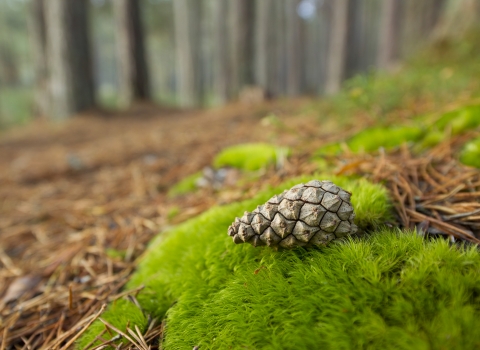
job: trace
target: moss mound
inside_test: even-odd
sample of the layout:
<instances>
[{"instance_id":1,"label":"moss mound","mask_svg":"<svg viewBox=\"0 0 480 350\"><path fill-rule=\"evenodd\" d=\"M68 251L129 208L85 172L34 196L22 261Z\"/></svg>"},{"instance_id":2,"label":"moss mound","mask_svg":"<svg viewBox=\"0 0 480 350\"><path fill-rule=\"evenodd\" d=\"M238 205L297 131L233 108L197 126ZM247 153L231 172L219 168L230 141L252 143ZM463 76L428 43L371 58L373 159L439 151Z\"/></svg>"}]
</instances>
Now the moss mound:
<instances>
[{"instance_id":1,"label":"moss mound","mask_svg":"<svg viewBox=\"0 0 480 350\"><path fill-rule=\"evenodd\" d=\"M145 311L157 317L162 317L169 310L167 315L168 329L173 332L175 328L170 327L170 316L180 304L185 303L185 308L193 312L209 307L207 301L211 302L211 297L226 288L234 279L235 273L264 258L274 259L283 256L268 249L254 248L248 245L235 245L225 231L237 215L241 216L244 210L252 210L259 204L263 203L273 195L291 187L297 183L310 181L312 177L303 177L288 182L279 187L267 190L250 200L225 206L213 208L201 215L174 228L169 232L160 235L152 243L128 287L133 288L140 285L147 286L137 297ZM386 189L379 185L372 184L362 179L352 180L342 177L328 177L338 185L353 192L352 201L357 215L356 222L362 228L376 226L388 218L390 213ZM82 338L79 348L96 337L104 326L98 322ZM116 310L110 309L102 317L108 320L115 318ZM125 329L126 323L122 325L114 324L121 329ZM322 254L320 249L314 254ZM128 312L124 311L124 316L128 317ZM133 328L133 320L129 323ZM175 301L175 306L171 308Z\"/></svg>"},{"instance_id":2,"label":"moss mound","mask_svg":"<svg viewBox=\"0 0 480 350\"><path fill-rule=\"evenodd\" d=\"M317 251L289 251L278 253L268 251L243 261L229 262L228 252L223 260L233 268L233 276L223 283L223 288L214 290L205 282L195 291L182 293L177 304L168 311L165 349L187 349L199 344L201 349L366 349L474 349L480 347L479 318L480 257L474 247L466 252L450 247L446 241L425 242L414 234L386 231L382 231L366 240L354 240ZM216 271L209 271L204 278Z\"/></svg>"},{"instance_id":3,"label":"moss mound","mask_svg":"<svg viewBox=\"0 0 480 350\"><path fill-rule=\"evenodd\" d=\"M460 154L460 161L466 165L472 166L473 167L480 168L480 138L477 138L465 144Z\"/></svg>"},{"instance_id":4,"label":"moss mound","mask_svg":"<svg viewBox=\"0 0 480 350\"><path fill-rule=\"evenodd\" d=\"M406 142L412 142L420 140L424 134L424 130L422 128L410 126L394 126L390 127L380 127L370 128L360 132L346 141L348 148L355 153L376 151L382 147L388 150L399 146ZM322 147L315 152L315 156L334 155L342 153L342 146L338 143L332 143Z\"/></svg>"},{"instance_id":5,"label":"moss mound","mask_svg":"<svg viewBox=\"0 0 480 350\"><path fill-rule=\"evenodd\" d=\"M447 128L451 128L452 135L456 135L477 127L480 125L480 105L472 105L457 109L453 111L448 112L442 115L434 125L434 126L440 130L444 130Z\"/></svg>"},{"instance_id":6,"label":"moss mound","mask_svg":"<svg viewBox=\"0 0 480 350\"><path fill-rule=\"evenodd\" d=\"M361 152L370 152L375 151L382 147L386 149L391 149L399 146L406 142L411 142L419 140L423 136L424 132L421 128L406 126L398 127L390 127L384 128L380 127L367 129L357 134L347 141L347 144L352 151L356 153Z\"/></svg>"},{"instance_id":7,"label":"moss mound","mask_svg":"<svg viewBox=\"0 0 480 350\"><path fill-rule=\"evenodd\" d=\"M216 168L227 166L249 171L253 171L261 169L271 164L274 164L277 160L287 155L288 153L288 149L283 147L277 147L269 144L259 143L252 143L250 144L242 144L229 147L221 151L215 158L213 163Z\"/></svg>"},{"instance_id":8,"label":"moss mound","mask_svg":"<svg viewBox=\"0 0 480 350\"><path fill-rule=\"evenodd\" d=\"M187 176L178 182L168 190L168 196L173 197L181 195L192 192L197 188L197 182L202 176L202 172L198 172Z\"/></svg>"},{"instance_id":9,"label":"moss mound","mask_svg":"<svg viewBox=\"0 0 480 350\"><path fill-rule=\"evenodd\" d=\"M124 299L120 299L109 305L107 317L101 316L103 318L112 325L118 329L125 331L128 324L132 329L136 325L143 330L148 326L148 322L147 318L139 307L129 300ZM96 336L102 334L105 330L105 325L99 321L95 321L86 332L88 332L87 336L82 337L77 344L77 349L83 349L88 345L93 346L100 343L98 342L94 342ZM110 338L107 332L103 337Z\"/></svg>"}]
</instances>

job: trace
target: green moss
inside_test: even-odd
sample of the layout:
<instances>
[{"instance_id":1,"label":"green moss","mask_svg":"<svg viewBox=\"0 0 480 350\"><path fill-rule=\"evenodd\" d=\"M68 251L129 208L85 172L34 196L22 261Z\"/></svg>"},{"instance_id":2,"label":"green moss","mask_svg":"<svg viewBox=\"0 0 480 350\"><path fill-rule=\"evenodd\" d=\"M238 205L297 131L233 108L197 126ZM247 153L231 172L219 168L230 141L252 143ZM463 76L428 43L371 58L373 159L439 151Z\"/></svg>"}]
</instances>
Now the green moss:
<instances>
[{"instance_id":1,"label":"green moss","mask_svg":"<svg viewBox=\"0 0 480 350\"><path fill-rule=\"evenodd\" d=\"M254 143L250 144L242 144L229 147L221 151L214 159L214 166L218 168L226 166L234 167L243 170L253 171L261 169L277 161L281 157L288 155L288 149L283 147L277 147L269 144L259 143Z\"/></svg>"},{"instance_id":2,"label":"green moss","mask_svg":"<svg viewBox=\"0 0 480 350\"><path fill-rule=\"evenodd\" d=\"M418 143L417 149L426 149L435 146L444 140L445 140L445 133L434 129L427 132L427 133Z\"/></svg>"},{"instance_id":3,"label":"green moss","mask_svg":"<svg viewBox=\"0 0 480 350\"><path fill-rule=\"evenodd\" d=\"M447 128L451 128L452 135L456 135L477 127L480 125L480 105L473 105L460 108L446 113L441 116L434 126L440 130L444 130Z\"/></svg>"},{"instance_id":4,"label":"green moss","mask_svg":"<svg viewBox=\"0 0 480 350\"><path fill-rule=\"evenodd\" d=\"M388 128L379 127L367 129L357 134L347 141L347 144L352 151L356 153L361 152L368 152L375 151L382 147L386 149L391 149L397 147L406 142L411 142L419 140L423 136L424 132L421 128L404 126L402 127L386 127Z\"/></svg>"},{"instance_id":5,"label":"green moss","mask_svg":"<svg viewBox=\"0 0 480 350\"><path fill-rule=\"evenodd\" d=\"M187 310L184 318L209 307L204 302L228 286L234 277L237 270L241 270L246 266L267 257L274 260L277 255L269 249L255 248L249 245L235 245L225 231L237 215L241 216L244 210L252 210L259 204L263 203L273 195L298 183L308 181L312 178L303 177L289 181L281 186L264 191L251 200L213 208L201 215L174 228L169 232L160 235L153 241L141 262L138 270L129 284L130 288L142 285L146 286L138 296L138 300L146 311L156 317L163 317L168 310L168 330L175 331L170 326L170 315L179 303L184 303ZM391 215L385 187L370 183L363 179L351 180L344 177L328 177L340 186L353 192L352 201L356 209L357 224L364 228L380 224ZM103 317L108 320L117 313L113 310L108 310ZM89 332L88 339L92 339L96 332Z\"/></svg>"},{"instance_id":6,"label":"green moss","mask_svg":"<svg viewBox=\"0 0 480 350\"><path fill-rule=\"evenodd\" d=\"M382 147L388 150L399 146L406 142L414 142L420 140L425 133L422 128L409 126L393 126L391 127L376 127L363 130L346 141L346 144L351 151L355 153L376 151ZM333 143L322 147L315 152L315 157L322 157L328 155L332 156L340 154L342 151L342 147L340 143Z\"/></svg>"},{"instance_id":7,"label":"green moss","mask_svg":"<svg viewBox=\"0 0 480 350\"><path fill-rule=\"evenodd\" d=\"M180 212L180 207L176 206L170 207L167 213L167 216L168 220L173 220Z\"/></svg>"},{"instance_id":8,"label":"green moss","mask_svg":"<svg viewBox=\"0 0 480 350\"><path fill-rule=\"evenodd\" d=\"M141 330L145 330L148 324L147 319L139 308L129 300L123 299L119 299L109 305L108 314L106 318L110 324L123 332L125 332L128 324L129 328L135 330L134 325L137 325ZM80 339L77 344L77 349L82 349L94 340L96 336L100 335L106 328L102 322L96 320ZM110 329L111 335L107 332L101 337L105 339L111 339L117 333ZM92 346L100 344L100 341L97 341L90 345ZM100 317L104 318L105 314Z\"/></svg>"},{"instance_id":9,"label":"green moss","mask_svg":"<svg viewBox=\"0 0 480 350\"><path fill-rule=\"evenodd\" d=\"M125 258L126 254L126 252L112 248L107 248L106 251L107 256L111 258L112 259L119 259L123 260Z\"/></svg>"},{"instance_id":10,"label":"green moss","mask_svg":"<svg viewBox=\"0 0 480 350\"><path fill-rule=\"evenodd\" d=\"M353 240L319 250L275 252L266 251L243 261L229 261L229 251L224 251L223 264L232 266L232 276L222 284L222 288L210 288L205 282L196 290L185 291L177 299L177 304L167 313L167 327L164 349L186 349L198 345L203 349L364 349L477 349L480 345L480 334L477 330L480 325L480 256L474 248L464 251L450 247L446 241L425 242L414 234L384 230L365 240ZM219 270L207 268L202 277L208 279Z\"/></svg>"},{"instance_id":11,"label":"green moss","mask_svg":"<svg viewBox=\"0 0 480 350\"><path fill-rule=\"evenodd\" d=\"M480 138L477 138L465 144L460 154L460 161L466 165L472 166L473 167L480 168Z\"/></svg>"},{"instance_id":12,"label":"green moss","mask_svg":"<svg viewBox=\"0 0 480 350\"><path fill-rule=\"evenodd\" d=\"M168 196L173 197L189 193L195 191L197 188L196 182L202 177L202 172L198 172L188 176L181 180L170 188L168 192Z\"/></svg>"},{"instance_id":13,"label":"green moss","mask_svg":"<svg viewBox=\"0 0 480 350\"><path fill-rule=\"evenodd\" d=\"M342 152L342 148L340 143L331 143L324 146L323 146L316 151L314 156L317 157L328 156L332 156L340 154Z\"/></svg>"}]
</instances>

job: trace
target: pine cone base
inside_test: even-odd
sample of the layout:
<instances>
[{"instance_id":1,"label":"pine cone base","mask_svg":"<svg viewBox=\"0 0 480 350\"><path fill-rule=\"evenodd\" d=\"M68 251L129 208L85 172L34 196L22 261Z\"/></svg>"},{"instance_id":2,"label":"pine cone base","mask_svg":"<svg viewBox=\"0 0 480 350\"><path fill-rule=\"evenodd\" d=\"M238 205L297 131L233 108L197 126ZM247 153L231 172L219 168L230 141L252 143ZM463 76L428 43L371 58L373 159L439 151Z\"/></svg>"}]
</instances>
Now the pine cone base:
<instances>
[{"instance_id":1,"label":"pine cone base","mask_svg":"<svg viewBox=\"0 0 480 350\"><path fill-rule=\"evenodd\" d=\"M279 195L275 195L264 204L259 206L252 212L245 212L241 218L237 217L228 229L228 233L236 244L249 243L256 247L261 246L279 247L289 249L297 247L324 246L335 239L355 234L358 229L354 222L355 215L353 207L350 201L351 193L342 189L329 181L313 180L305 184L297 185Z\"/></svg>"}]
</instances>

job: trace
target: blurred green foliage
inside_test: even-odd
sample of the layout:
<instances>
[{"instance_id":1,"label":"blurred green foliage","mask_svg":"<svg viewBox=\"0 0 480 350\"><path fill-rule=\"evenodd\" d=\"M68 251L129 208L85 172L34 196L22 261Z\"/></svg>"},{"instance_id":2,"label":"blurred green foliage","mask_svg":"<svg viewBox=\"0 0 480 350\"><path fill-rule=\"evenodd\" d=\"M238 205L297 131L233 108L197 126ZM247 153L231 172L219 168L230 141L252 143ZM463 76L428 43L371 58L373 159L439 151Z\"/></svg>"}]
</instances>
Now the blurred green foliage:
<instances>
[{"instance_id":1,"label":"blurred green foliage","mask_svg":"<svg viewBox=\"0 0 480 350\"><path fill-rule=\"evenodd\" d=\"M348 119L352 114L362 112L377 120L381 120L385 115L394 110L414 107L414 103L430 102L433 108L442 108L449 103L455 101L461 96L467 94L473 98L480 96L480 65L477 60L480 55L480 45L476 44L480 41L480 32L473 31L461 41L450 42L446 40L427 47L422 52L407 60L392 72L371 71L370 73L355 76L346 81L341 92L324 101L317 102L316 107L323 116L330 113Z\"/></svg>"},{"instance_id":2,"label":"blurred green foliage","mask_svg":"<svg viewBox=\"0 0 480 350\"><path fill-rule=\"evenodd\" d=\"M185 194L193 191L198 188L197 187L197 182L202 176L202 172L197 172L188 176L187 176L178 182L169 189L168 194L171 197L173 197Z\"/></svg>"},{"instance_id":3,"label":"blurred green foliage","mask_svg":"<svg viewBox=\"0 0 480 350\"><path fill-rule=\"evenodd\" d=\"M289 154L289 150L286 148L263 143L253 143L249 144L242 144L229 147L221 151L215 158L213 163L216 168L228 166L243 170L252 171L259 170L266 167L271 164L274 164L283 157L285 157Z\"/></svg>"},{"instance_id":4,"label":"blurred green foliage","mask_svg":"<svg viewBox=\"0 0 480 350\"><path fill-rule=\"evenodd\" d=\"M407 126L393 126L391 127L376 127L363 130L346 141L346 145L353 153L370 152L376 151L382 147L388 150L392 149L401 145L404 143L411 143L420 140L425 133L424 129L419 127ZM332 143L322 147L315 152L315 157L321 157L327 155L339 155L342 151L341 143Z\"/></svg>"},{"instance_id":5,"label":"blurred green foliage","mask_svg":"<svg viewBox=\"0 0 480 350\"><path fill-rule=\"evenodd\" d=\"M456 135L477 127L480 125L480 105L472 105L470 106L466 106L443 114L433 126L441 130L445 130L446 128L450 128L453 135Z\"/></svg>"},{"instance_id":6,"label":"blurred green foliage","mask_svg":"<svg viewBox=\"0 0 480 350\"><path fill-rule=\"evenodd\" d=\"M470 141L465 144L460 154L460 161L465 164L473 167L480 168L480 138L476 138L476 139Z\"/></svg>"},{"instance_id":7,"label":"blurred green foliage","mask_svg":"<svg viewBox=\"0 0 480 350\"><path fill-rule=\"evenodd\" d=\"M363 152L368 152L375 151L382 147L388 150L401 145L407 142L412 142L421 138L424 132L421 128L405 126L396 126L394 127L379 127L367 129L357 134L347 141L348 146L354 153Z\"/></svg>"},{"instance_id":8,"label":"blurred green foliage","mask_svg":"<svg viewBox=\"0 0 480 350\"><path fill-rule=\"evenodd\" d=\"M0 128L4 128L12 125L25 123L31 120L33 107L33 91L27 87L12 87L10 88L4 87L0 89Z\"/></svg>"},{"instance_id":9,"label":"blurred green foliage","mask_svg":"<svg viewBox=\"0 0 480 350\"><path fill-rule=\"evenodd\" d=\"M19 123L24 123L32 118L33 92L31 88L33 80L33 74L32 59L30 51L28 32L27 19L26 15L28 6L28 2L24 1L0 1L0 128L4 128Z\"/></svg>"}]
</instances>

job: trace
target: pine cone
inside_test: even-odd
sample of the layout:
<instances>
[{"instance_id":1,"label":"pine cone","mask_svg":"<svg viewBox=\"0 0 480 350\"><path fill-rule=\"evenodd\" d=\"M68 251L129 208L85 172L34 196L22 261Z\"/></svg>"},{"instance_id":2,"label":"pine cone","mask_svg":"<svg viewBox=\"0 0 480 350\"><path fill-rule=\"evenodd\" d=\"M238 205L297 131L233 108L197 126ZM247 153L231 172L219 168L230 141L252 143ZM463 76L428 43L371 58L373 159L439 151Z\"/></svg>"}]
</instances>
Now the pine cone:
<instances>
[{"instance_id":1,"label":"pine cone","mask_svg":"<svg viewBox=\"0 0 480 350\"><path fill-rule=\"evenodd\" d=\"M322 246L328 244L331 240L353 234L357 232L357 227L354 223L355 214L350 199L351 194L329 181L313 180L305 184L297 185L279 195L275 195L263 205L258 206L252 213L246 211L241 218L237 218L228 229L228 233L236 244L243 243L249 243L256 247L266 245L272 247L293 248L297 246Z\"/></svg>"}]
</instances>

